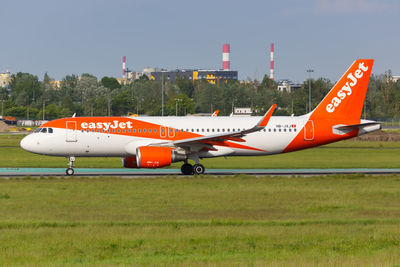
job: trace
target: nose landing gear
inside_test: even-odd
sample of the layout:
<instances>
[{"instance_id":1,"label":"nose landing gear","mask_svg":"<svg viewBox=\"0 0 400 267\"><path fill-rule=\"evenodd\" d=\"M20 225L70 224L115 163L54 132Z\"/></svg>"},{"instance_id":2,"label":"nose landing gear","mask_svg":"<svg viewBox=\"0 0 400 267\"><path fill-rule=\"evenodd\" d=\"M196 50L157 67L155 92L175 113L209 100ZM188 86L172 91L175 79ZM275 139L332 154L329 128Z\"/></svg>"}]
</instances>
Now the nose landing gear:
<instances>
[{"instance_id":1,"label":"nose landing gear","mask_svg":"<svg viewBox=\"0 0 400 267\"><path fill-rule=\"evenodd\" d=\"M72 176L74 173L73 164L75 160L75 157L74 156L70 156L69 159L69 166L66 170L66 175L68 176Z\"/></svg>"}]
</instances>

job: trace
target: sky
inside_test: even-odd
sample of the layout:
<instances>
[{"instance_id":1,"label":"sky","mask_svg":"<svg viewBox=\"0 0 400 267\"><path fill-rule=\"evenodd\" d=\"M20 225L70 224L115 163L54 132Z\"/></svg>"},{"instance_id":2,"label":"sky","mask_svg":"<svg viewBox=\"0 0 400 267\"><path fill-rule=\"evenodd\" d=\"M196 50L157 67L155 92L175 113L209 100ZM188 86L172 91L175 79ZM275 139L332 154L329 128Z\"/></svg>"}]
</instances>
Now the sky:
<instances>
[{"instance_id":1,"label":"sky","mask_svg":"<svg viewBox=\"0 0 400 267\"><path fill-rule=\"evenodd\" d=\"M122 77L122 56L127 56L127 67L131 70L141 71L145 67L155 67L168 69L185 68L222 69L222 45L228 42L231 46L231 69L239 71L239 80L262 79L265 74L269 74L269 49L271 41L275 43L275 79L289 79L296 82L301 82L308 78L307 69L313 69L312 78L324 77L336 82L356 58L375 58L373 73L381 74L391 68L393 75L400 75L400 0L283 0L279 1L255 0L203 0L199 1L185 0L72 0L65 1L53 0L0 0L0 73L9 69L12 73L29 72L43 78L45 71L57 81L70 74L92 73L99 78L105 76Z\"/></svg>"}]
</instances>

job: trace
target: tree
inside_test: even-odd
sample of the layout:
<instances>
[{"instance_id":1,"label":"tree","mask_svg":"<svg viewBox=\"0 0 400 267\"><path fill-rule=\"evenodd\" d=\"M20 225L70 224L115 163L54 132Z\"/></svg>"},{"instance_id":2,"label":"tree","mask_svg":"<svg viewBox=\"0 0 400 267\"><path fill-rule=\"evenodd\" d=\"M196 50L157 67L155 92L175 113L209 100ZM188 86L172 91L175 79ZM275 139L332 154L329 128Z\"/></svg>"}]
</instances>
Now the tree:
<instances>
[{"instance_id":1,"label":"tree","mask_svg":"<svg viewBox=\"0 0 400 267\"><path fill-rule=\"evenodd\" d=\"M11 85L10 83L12 95L13 100L18 99L17 105L28 105L36 102L36 100L40 98L42 93L39 82L38 77L28 73L22 73L20 72L12 76ZM24 94L21 97L20 94Z\"/></svg>"},{"instance_id":2,"label":"tree","mask_svg":"<svg viewBox=\"0 0 400 267\"><path fill-rule=\"evenodd\" d=\"M175 98L170 98L166 105L166 114L169 115L176 115L176 112L178 116L184 116L188 114L193 114L195 110L195 105L194 101L185 94L180 94L173 97Z\"/></svg>"},{"instance_id":3,"label":"tree","mask_svg":"<svg viewBox=\"0 0 400 267\"><path fill-rule=\"evenodd\" d=\"M121 86L117 80L118 79L116 79L112 77L108 77L106 76L101 79L101 84L105 87L110 89L111 90L118 89L116 88L121 88Z\"/></svg>"}]
</instances>

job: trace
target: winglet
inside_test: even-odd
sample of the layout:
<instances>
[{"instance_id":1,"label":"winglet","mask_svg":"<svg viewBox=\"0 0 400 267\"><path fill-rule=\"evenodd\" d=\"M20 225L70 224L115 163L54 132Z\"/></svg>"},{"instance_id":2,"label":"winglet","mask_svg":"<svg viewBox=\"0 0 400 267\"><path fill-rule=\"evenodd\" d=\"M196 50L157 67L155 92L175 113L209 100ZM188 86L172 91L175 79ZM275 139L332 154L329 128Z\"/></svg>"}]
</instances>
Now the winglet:
<instances>
[{"instance_id":1,"label":"winglet","mask_svg":"<svg viewBox=\"0 0 400 267\"><path fill-rule=\"evenodd\" d=\"M269 110L268 110L264 116L260 121L257 126L258 127L260 127L264 128L268 123L277 105L275 104L273 104Z\"/></svg>"},{"instance_id":2,"label":"winglet","mask_svg":"<svg viewBox=\"0 0 400 267\"><path fill-rule=\"evenodd\" d=\"M215 117L218 116L219 110L217 110L219 109L215 110L213 114L212 113L211 117Z\"/></svg>"}]
</instances>

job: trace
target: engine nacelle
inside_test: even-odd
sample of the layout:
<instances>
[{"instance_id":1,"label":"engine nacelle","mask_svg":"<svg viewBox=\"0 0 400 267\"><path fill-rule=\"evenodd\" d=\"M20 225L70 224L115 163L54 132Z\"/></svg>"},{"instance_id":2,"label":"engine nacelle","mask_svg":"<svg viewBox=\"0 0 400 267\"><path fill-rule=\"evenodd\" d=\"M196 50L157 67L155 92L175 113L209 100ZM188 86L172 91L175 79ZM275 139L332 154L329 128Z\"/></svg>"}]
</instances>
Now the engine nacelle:
<instances>
[{"instance_id":1,"label":"engine nacelle","mask_svg":"<svg viewBox=\"0 0 400 267\"><path fill-rule=\"evenodd\" d=\"M175 149L168 147L159 147L145 146L141 146L136 149L136 157L129 157L123 158L123 166L127 168L159 168L167 166L170 166L172 162L182 161L186 159L186 155L178 154Z\"/></svg>"},{"instance_id":2,"label":"engine nacelle","mask_svg":"<svg viewBox=\"0 0 400 267\"><path fill-rule=\"evenodd\" d=\"M137 161L136 162L136 157L127 157L122 159L123 167L128 168L138 168Z\"/></svg>"}]
</instances>

